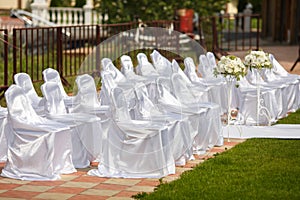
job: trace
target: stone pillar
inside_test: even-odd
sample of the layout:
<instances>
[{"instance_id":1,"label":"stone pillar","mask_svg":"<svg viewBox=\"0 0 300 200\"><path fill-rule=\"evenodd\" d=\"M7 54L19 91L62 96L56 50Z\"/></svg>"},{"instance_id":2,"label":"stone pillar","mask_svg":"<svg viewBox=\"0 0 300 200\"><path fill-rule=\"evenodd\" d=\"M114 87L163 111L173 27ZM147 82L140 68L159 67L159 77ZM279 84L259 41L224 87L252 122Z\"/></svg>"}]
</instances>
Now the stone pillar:
<instances>
[{"instance_id":1,"label":"stone pillar","mask_svg":"<svg viewBox=\"0 0 300 200\"><path fill-rule=\"evenodd\" d=\"M87 24L91 24L92 22L92 13L93 5L92 0L87 0L86 3L87 4L83 6L84 14L84 23Z\"/></svg>"},{"instance_id":2,"label":"stone pillar","mask_svg":"<svg viewBox=\"0 0 300 200\"><path fill-rule=\"evenodd\" d=\"M47 0L34 0L34 1L31 5L31 9L33 14L39 16L39 17L47 20L48 18L48 5L46 1ZM37 19L32 19L34 26L39 25L39 23Z\"/></svg>"},{"instance_id":3,"label":"stone pillar","mask_svg":"<svg viewBox=\"0 0 300 200\"><path fill-rule=\"evenodd\" d=\"M250 16L252 13L252 4L250 3L249 2L246 6L246 7L243 12L244 16L245 14L244 21L244 25L243 27L245 32L250 32L251 30L250 31L251 27L251 16Z\"/></svg>"}]
</instances>

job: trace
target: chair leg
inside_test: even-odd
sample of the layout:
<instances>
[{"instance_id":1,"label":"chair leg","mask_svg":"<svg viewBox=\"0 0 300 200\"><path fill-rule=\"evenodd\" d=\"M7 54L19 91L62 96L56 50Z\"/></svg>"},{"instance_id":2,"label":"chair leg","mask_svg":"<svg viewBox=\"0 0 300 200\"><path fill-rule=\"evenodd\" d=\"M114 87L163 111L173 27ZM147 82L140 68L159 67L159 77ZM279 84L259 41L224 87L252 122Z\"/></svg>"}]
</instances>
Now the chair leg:
<instances>
[{"instance_id":1,"label":"chair leg","mask_svg":"<svg viewBox=\"0 0 300 200\"><path fill-rule=\"evenodd\" d=\"M300 63L300 57L298 57L298 58L293 65L290 70L291 73L296 66L299 61Z\"/></svg>"}]
</instances>

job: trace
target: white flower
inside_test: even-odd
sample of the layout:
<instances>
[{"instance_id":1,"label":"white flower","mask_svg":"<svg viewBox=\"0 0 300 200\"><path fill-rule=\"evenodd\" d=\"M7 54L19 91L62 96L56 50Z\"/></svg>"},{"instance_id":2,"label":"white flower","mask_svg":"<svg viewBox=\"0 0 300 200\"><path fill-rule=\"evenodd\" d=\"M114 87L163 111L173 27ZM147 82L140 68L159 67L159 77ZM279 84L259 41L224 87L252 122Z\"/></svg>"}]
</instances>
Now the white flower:
<instances>
[{"instance_id":1,"label":"white flower","mask_svg":"<svg viewBox=\"0 0 300 200\"><path fill-rule=\"evenodd\" d=\"M245 56L244 61L245 66L252 68L262 69L263 68L272 68L272 66L269 59L268 54L263 51L252 51L247 55Z\"/></svg>"},{"instance_id":2,"label":"white flower","mask_svg":"<svg viewBox=\"0 0 300 200\"><path fill-rule=\"evenodd\" d=\"M229 76L232 77L236 78L238 80L242 77L246 75L247 71L245 66L241 59L235 56L231 55L227 56L222 56L220 60L217 64L216 68L214 70L214 74L216 75L221 74L225 77Z\"/></svg>"}]
</instances>

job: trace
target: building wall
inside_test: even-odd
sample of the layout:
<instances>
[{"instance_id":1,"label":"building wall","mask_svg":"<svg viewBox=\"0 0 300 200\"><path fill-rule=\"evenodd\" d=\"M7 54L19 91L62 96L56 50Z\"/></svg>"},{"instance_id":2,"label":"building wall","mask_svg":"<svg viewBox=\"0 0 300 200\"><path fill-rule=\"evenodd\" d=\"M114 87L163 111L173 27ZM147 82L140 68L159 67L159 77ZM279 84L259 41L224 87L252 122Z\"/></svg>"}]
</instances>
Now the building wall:
<instances>
[{"instance_id":1,"label":"building wall","mask_svg":"<svg viewBox=\"0 0 300 200\"><path fill-rule=\"evenodd\" d=\"M21 6L20 10L21 9L25 9L28 4L31 1L27 0L0 0L0 9L19 9L19 3Z\"/></svg>"}]
</instances>

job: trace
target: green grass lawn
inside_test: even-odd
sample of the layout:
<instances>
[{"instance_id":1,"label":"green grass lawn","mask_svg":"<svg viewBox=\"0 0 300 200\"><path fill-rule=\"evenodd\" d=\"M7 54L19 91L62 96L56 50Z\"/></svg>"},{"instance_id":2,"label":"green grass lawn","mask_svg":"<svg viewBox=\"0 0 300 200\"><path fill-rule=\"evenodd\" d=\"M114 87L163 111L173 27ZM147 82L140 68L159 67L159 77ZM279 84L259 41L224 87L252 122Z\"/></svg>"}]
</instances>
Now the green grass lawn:
<instances>
[{"instance_id":1,"label":"green grass lawn","mask_svg":"<svg viewBox=\"0 0 300 200\"><path fill-rule=\"evenodd\" d=\"M183 173L179 179L170 183L163 183L157 187L156 191L151 194L141 193L133 197L137 199L231 199L300 199L300 140L262 139L248 139L248 140L221 154L199 165L193 170ZM279 123L299 123L300 110L286 118L279 121Z\"/></svg>"}]
</instances>

